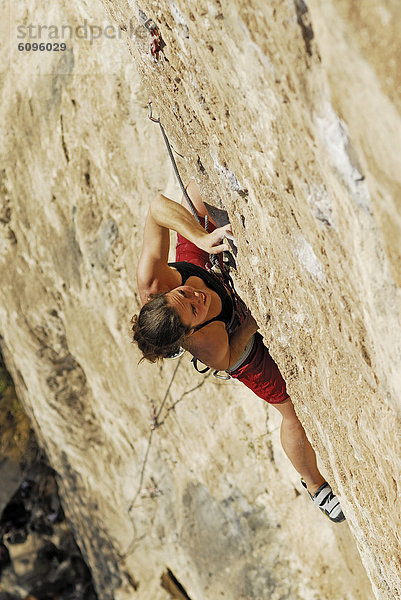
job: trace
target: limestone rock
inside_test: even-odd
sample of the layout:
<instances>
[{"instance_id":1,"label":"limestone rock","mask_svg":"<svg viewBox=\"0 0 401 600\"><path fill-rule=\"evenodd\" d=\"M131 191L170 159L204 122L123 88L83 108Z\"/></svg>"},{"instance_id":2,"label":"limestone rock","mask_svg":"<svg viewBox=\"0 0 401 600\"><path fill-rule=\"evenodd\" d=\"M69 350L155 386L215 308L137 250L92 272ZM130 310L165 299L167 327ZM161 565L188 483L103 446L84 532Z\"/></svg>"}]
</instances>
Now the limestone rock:
<instances>
[{"instance_id":1,"label":"limestone rock","mask_svg":"<svg viewBox=\"0 0 401 600\"><path fill-rule=\"evenodd\" d=\"M170 572L192 600L238 599L368 599L374 597L353 543L354 538L377 599L400 598L400 297L401 217L399 207L401 142L398 55L400 10L397 2L362 0L356 8L341 0L197 2L172 1L54 2L47 7L35 0L25 0L12 7L2 63L9 66L1 91L3 153L0 264L0 330L6 361L39 439L62 480L67 511L102 598L160 600L172 597L160 577ZM321 518L301 489L298 478L280 449L278 415L239 385L194 375L187 357L159 366L137 364L140 356L129 340L129 317L139 308L135 271L148 202L157 191L180 197L157 125L146 120L149 95L178 153L183 178L195 177L207 202L228 212L238 246L238 283L285 378L296 408L320 460L321 468L341 498L348 523L335 527ZM17 42L27 43L30 24L71 25L66 52L17 51ZM152 37L143 26L144 14L156 22L165 45L156 63L150 52ZM160 429L151 430L152 404L157 407L165 400ZM89 25L101 27L102 34L94 40Z\"/></svg>"}]
</instances>

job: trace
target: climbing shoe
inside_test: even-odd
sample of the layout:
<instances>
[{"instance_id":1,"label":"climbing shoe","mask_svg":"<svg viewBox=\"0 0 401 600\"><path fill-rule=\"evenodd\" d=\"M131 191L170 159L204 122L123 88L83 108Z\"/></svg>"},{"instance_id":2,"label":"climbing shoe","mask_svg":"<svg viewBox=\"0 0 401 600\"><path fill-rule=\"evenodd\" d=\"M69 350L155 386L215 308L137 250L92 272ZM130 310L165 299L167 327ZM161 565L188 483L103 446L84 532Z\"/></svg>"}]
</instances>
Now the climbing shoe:
<instances>
[{"instance_id":1,"label":"climbing shoe","mask_svg":"<svg viewBox=\"0 0 401 600\"><path fill-rule=\"evenodd\" d=\"M331 487L327 482L321 485L314 495L312 496L307 489L305 481L301 478L301 482L303 486L307 491L311 499L328 518L333 522L339 523L345 520L345 517L342 511L340 503L336 495L333 494Z\"/></svg>"}]
</instances>

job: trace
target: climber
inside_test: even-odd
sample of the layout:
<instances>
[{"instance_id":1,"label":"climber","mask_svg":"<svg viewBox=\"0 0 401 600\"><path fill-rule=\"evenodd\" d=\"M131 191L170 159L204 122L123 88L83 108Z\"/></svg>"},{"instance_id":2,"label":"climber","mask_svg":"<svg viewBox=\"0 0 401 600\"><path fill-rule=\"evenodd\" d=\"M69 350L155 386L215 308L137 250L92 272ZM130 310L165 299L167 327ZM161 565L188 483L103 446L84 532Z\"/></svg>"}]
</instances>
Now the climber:
<instances>
[{"instance_id":1,"label":"climber","mask_svg":"<svg viewBox=\"0 0 401 600\"><path fill-rule=\"evenodd\" d=\"M151 203L144 227L143 246L137 269L137 282L143 306L138 316L132 318L134 339L145 358L152 362L171 356L181 346L206 365L217 370L227 371L232 377L241 381L256 394L274 406L282 414L281 441L284 451L302 478L302 484L315 504L335 523L345 520L339 501L317 468L316 455L295 412L292 402L286 391L286 386L277 366L264 345L256 322L249 311L236 329L230 331L230 323L235 304L228 288L208 267L209 253L219 255L228 248L225 238L232 238L231 225L219 227L209 218L209 233L202 226L208 213L193 179L186 190L202 223L197 223L183 199L182 205L159 194ZM171 229L177 232L176 262L168 263Z\"/></svg>"}]
</instances>

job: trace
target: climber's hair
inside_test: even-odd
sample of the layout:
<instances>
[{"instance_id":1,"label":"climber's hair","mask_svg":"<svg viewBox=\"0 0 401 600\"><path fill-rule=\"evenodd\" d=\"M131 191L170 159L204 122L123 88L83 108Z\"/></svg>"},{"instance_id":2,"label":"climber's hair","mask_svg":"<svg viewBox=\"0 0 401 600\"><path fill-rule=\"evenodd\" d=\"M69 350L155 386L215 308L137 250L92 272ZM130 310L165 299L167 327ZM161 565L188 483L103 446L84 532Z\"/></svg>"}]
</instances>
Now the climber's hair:
<instances>
[{"instance_id":1,"label":"climber's hair","mask_svg":"<svg viewBox=\"0 0 401 600\"><path fill-rule=\"evenodd\" d=\"M145 359L153 363L161 359L166 358L176 353L183 344L191 328L183 324L180 317L175 309L167 303L166 293L161 294L152 294L149 301L144 305L138 315L134 315L131 320L133 334L133 341L137 344L143 355L141 361Z\"/></svg>"}]
</instances>

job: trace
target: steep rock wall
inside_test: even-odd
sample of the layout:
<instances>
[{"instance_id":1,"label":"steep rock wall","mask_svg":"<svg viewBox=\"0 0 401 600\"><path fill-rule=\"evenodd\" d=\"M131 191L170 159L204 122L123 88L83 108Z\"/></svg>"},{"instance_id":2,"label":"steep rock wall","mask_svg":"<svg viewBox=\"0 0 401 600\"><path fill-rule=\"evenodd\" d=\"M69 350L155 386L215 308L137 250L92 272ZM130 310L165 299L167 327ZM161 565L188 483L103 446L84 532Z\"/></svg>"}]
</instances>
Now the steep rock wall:
<instances>
[{"instance_id":1,"label":"steep rock wall","mask_svg":"<svg viewBox=\"0 0 401 600\"><path fill-rule=\"evenodd\" d=\"M250 3L114 2L105 3L106 14L99 3L52 4L48 11L32 0L14 6L4 61L12 57L13 68L3 79L5 162L2 174L2 213L0 330L4 355L37 433L62 480L67 511L103 598L168 598L170 593L160 586L160 576L170 568L193 600L221 598L369 598L372 594L352 542L351 530L377 597L389 599L401 596L399 555L400 397L400 213L396 198L400 188L400 123L397 72L391 65L398 36L396 2L376 5L365 0L358 15L340 1ZM148 201L157 190L179 197L158 128L146 120L146 104L150 94L177 151L185 157L180 163L184 178L195 176L207 201L228 211L238 245L238 283L285 378L298 413L318 454L322 469L340 495L348 521L336 528L321 519L304 495L278 444L278 416L240 386L194 376L187 357L161 367L136 364L139 356L129 342L128 320L140 304L135 285L135 268ZM67 52L56 56L17 53L15 26L32 22L114 24L117 39L69 39ZM166 45L159 63L152 60L149 33L140 25L139 8L157 22ZM386 43L368 49L363 33L381 20ZM164 400L160 429L150 430L152 405L159 408Z\"/></svg>"}]
</instances>

